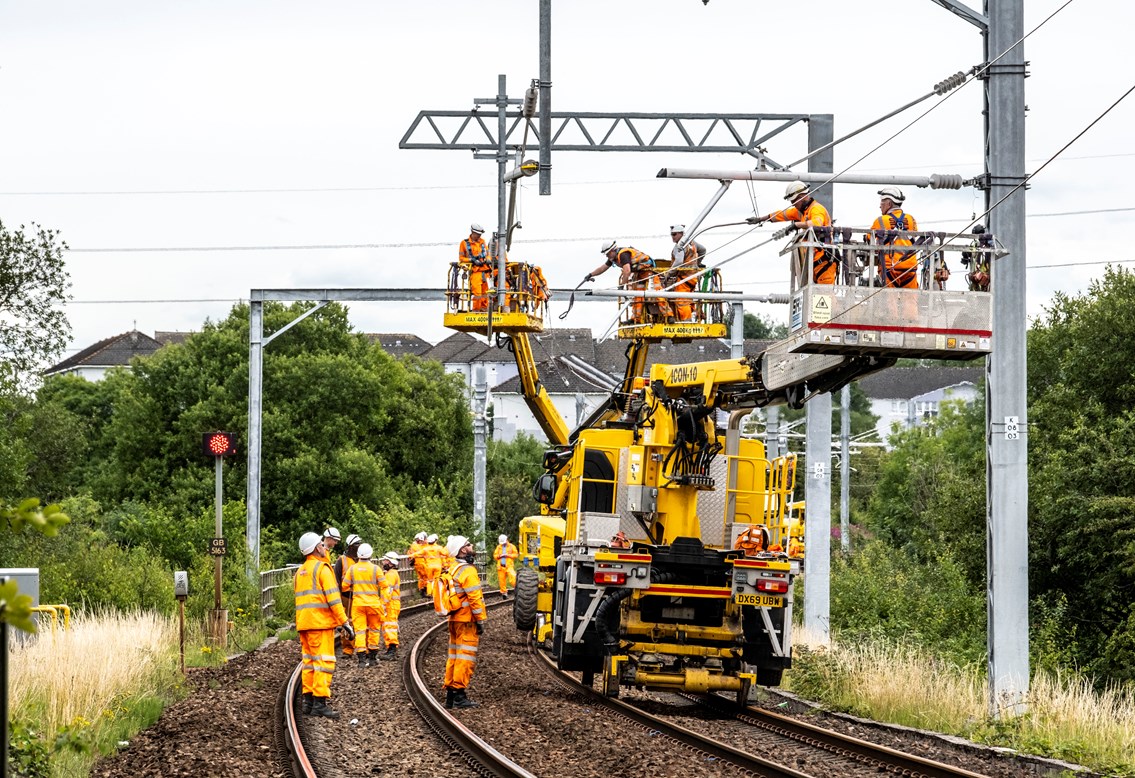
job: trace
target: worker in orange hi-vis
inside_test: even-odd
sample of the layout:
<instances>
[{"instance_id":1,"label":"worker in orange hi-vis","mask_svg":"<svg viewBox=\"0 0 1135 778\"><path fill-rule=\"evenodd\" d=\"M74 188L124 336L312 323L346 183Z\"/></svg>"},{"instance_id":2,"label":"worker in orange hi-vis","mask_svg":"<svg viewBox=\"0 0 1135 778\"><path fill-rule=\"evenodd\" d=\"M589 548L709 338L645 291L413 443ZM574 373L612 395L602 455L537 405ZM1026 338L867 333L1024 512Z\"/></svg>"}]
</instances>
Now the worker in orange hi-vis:
<instances>
[{"instance_id":1,"label":"worker in orange hi-vis","mask_svg":"<svg viewBox=\"0 0 1135 778\"><path fill-rule=\"evenodd\" d=\"M358 559L350 568L343 582L343 591L352 593L351 621L354 629L355 650L360 668L377 665L384 617L380 591L381 572L372 560L374 547L366 543L359 545L357 552Z\"/></svg>"},{"instance_id":2,"label":"worker in orange hi-vis","mask_svg":"<svg viewBox=\"0 0 1135 778\"><path fill-rule=\"evenodd\" d=\"M445 556L446 552L445 548L438 544L438 534L431 533L427 538L427 545L423 553L427 574L427 597L432 598L434 584L446 564Z\"/></svg>"},{"instance_id":3,"label":"worker in orange hi-vis","mask_svg":"<svg viewBox=\"0 0 1135 778\"><path fill-rule=\"evenodd\" d=\"M871 242L894 247L901 250L884 252L882 258L882 274L885 287L918 289L918 258L912 242L908 237L890 234L894 231L915 231L919 228L913 215L904 212L901 206L905 199L904 195L899 187L885 187L878 192L881 198L880 205L881 214L873 223L871 228L872 232L868 237Z\"/></svg>"},{"instance_id":4,"label":"worker in orange hi-vis","mask_svg":"<svg viewBox=\"0 0 1135 778\"><path fill-rule=\"evenodd\" d=\"M378 658L382 660L396 660L399 642L398 631L398 620L400 612L401 590L402 583L399 568L399 558L397 553L389 550L381 559L383 574L380 590L380 594L384 612L383 635L387 650Z\"/></svg>"},{"instance_id":5,"label":"worker in orange hi-vis","mask_svg":"<svg viewBox=\"0 0 1135 778\"><path fill-rule=\"evenodd\" d=\"M606 256L606 261L585 276L584 283L589 282L606 271L609 267L620 266L620 287L643 291L657 290L661 288L654 261L650 256L632 247L619 247L614 239L601 245L601 253ZM666 323L673 323L673 314L668 300L664 298L654 298L647 300L642 297L635 297L631 303L635 323L647 323L648 319L647 314L652 312Z\"/></svg>"},{"instance_id":6,"label":"worker in orange hi-vis","mask_svg":"<svg viewBox=\"0 0 1135 778\"><path fill-rule=\"evenodd\" d=\"M734 549L743 551L745 556L756 556L759 552L767 550L769 545L769 534L767 528L762 525L751 525L741 532L734 544Z\"/></svg>"},{"instance_id":7,"label":"worker in orange hi-vis","mask_svg":"<svg viewBox=\"0 0 1135 778\"><path fill-rule=\"evenodd\" d=\"M423 531L416 535L408 550L406 555L412 563L417 577L417 588L421 597L425 598L427 594L426 584L428 579L425 555L427 533Z\"/></svg>"},{"instance_id":8,"label":"worker in orange hi-vis","mask_svg":"<svg viewBox=\"0 0 1135 778\"><path fill-rule=\"evenodd\" d=\"M353 533L348 535L345 541L346 547L342 555L334 561L333 566L337 580L341 589L344 608L348 618L354 624L352 613L352 591L343 587L344 580L350 569L357 560L357 552L362 541L358 535ZM354 654L355 646L355 641L343 635L340 642L340 646L344 657L349 657Z\"/></svg>"},{"instance_id":9,"label":"worker in orange hi-vis","mask_svg":"<svg viewBox=\"0 0 1135 778\"><path fill-rule=\"evenodd\" d=\"M343 607L339 587L327 557L327 552L319 533L309 532L301 536L298 546L305 559L304 563L297 569L294 580L296 627L302 650L302 667L301 676L304 713L335 719L340 715L329 706L331 678L336 665L335 642L335 628L343 627L349 635L355 634Z\"/></svg>"},{"instance_id":10,"label":"worker in orange hi-vis","mask_svg":"<svg viewBox=\"0 0 1135 778\"><path fill-rule=\"evenodd\" d=\"M470 708L479 705L467 697L467 689L471 681L476 663L478 643L487 618L481 582L475 566L475 551L471 542L463 536L449 536L445 549L454 560L446 571L446 577L452 581L452 588L447 605L448 610L449 644L444 683L447 695L445 704L447 708Z\"/></svg>"},{"instance_id":11,"label":"worker in orange hi-vis","mask_svg":"<svg viewBox=\"0 0 1135 778\"><path fill-rule=\"evenodd\" d=\"M759 224L766 221L779 222L791 222L796 229L803 230L813 227L832 227L832 221L827 209L812 197L810 187L802 182L796 181L789 184L784 198L792 204L789 208L762 216L749 217L746 221L751 224ZM813 248L812 253L812 282L818 284L835 284L837 276L837 264L830 252L822 248Z\"/></svg>"},{"instance_id":12,"label":"worker in orange hi-vis","mask_svg":"<svg viewBox=\"0 0 1135 778\"><path fill-rule=\"evenodd\" d=\"M515 587L516 577L515 562L519 555L517 547L508 541L507 535L501 534L498 539L498 544L493 555L497 562L498 584L501 597L507 597L508 588Z\"/></svg>"},{"instance_id":13,"label":"worker in orange hi-vis","mask_svg":"<svg viewBox=\"0 0 1135 778\"><path fill-rule=\"evenodd\" d=\"M487 311L489 306L488 290L490 286L494 270L489 256L490 250L488 244L482 237L485 230L481 225L474 223L470 227L470 235L459 244L459 263L469 272L470 286L470 310L475 311Z\"/></svg>"},{"instance_id":14,"label":"worker in orange hi-vis","mask_svg":"<svg viewBox=\"0 0 1135 778\"><path fill-rule=\"evenodd\" d=\"M673 286L673 291L693 293L697 290L697 278L699 255L698 243L691 241L686 245L684 251L678 247L685 231L685 226L681 224L671 225L671 237L675 245L672 254L672 262L665 286ZM678 321L690 321L693 317L695 307L691 299L677 298L672 301L675 316Z\"/></svg>"}]
</instances>

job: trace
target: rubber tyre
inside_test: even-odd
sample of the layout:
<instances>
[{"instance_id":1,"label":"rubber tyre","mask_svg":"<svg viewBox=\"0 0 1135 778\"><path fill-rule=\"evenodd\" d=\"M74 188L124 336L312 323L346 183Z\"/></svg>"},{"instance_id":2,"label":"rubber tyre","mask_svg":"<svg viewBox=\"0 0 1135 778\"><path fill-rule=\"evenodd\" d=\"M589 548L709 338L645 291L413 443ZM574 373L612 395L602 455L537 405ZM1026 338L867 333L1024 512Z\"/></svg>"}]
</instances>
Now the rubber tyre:
<instances>
[{"instance_id":1,"label":"rubber tyre","mask_svg":"<svg viewBox=\"0 0 1135 778\"><path fill-rule=\"evenodd\" d=\"M514 592L513 611L514 621L518 630L527 632L533 630L536 624L537 616L537 600L539 588L539 573L534 570L526 568L518 571Z\"/></svg>"},{"instance_id":2,"label":"rubber tyre","mask_svg":"<svg viewBox=\"0 0 1135 778\"><path fill-rule=\"evenodd\" d=\"M768 687L777 687L782 683L783 668L759 668L758 666L756 673L757 684Z\"/></svg>"}]
</instances>

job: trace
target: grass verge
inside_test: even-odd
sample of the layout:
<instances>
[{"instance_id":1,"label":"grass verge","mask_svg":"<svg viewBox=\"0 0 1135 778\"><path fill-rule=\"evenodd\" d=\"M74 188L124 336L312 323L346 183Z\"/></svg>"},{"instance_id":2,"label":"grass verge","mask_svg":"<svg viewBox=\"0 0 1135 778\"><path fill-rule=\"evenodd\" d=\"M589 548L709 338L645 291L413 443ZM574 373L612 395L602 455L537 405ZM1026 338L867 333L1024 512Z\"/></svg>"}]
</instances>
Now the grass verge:
<instances>
[{"instance_id":1,"label":"grass verge","mask_svg":"<svg viewBox=\"0 0 1135 778\"><path fill-rule=\"evenodd\" d=\"M1115 687L1097 690L1088 679L1039 673L1032 679L1026 715L998 720L990 717L987 710L988 690L984 667L962 666L941 659L918 647L877 643L833 644L826 646L800 639L799 633L793 667L785 676L785 688L833 709L876 720L961 736L975 741L1082 764L1107 775L1135 778L1135 690Z\"/></svg>"}]
</instances>

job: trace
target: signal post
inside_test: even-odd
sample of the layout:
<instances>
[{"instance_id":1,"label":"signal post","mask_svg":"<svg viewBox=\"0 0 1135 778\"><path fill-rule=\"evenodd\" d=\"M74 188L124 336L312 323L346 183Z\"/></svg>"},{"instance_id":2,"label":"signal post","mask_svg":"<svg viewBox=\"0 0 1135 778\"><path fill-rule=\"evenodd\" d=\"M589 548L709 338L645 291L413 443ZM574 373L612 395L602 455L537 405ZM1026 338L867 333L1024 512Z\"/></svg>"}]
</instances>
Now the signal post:
<instances>
[{"instance_id":1,"label":"signal post","mask_svg":"<svg viewBox=\"0 0 1135 778\"><path fill-rule=\"evenodd\" d=\"M236 454L235 434L227 432L214 432L203 435L203 451L206 456L213 456L215 464L215 534L210 543L209 552L214 558L215 586L215 597L214 608L209 613L209 633L215 645L223 649L227 646L228 617L227 610L222 608L222 563L225 552L225 541L223 536L222 515L223 496L222 489L223 461L225 457Z\"/></svg>"}]
</instances>

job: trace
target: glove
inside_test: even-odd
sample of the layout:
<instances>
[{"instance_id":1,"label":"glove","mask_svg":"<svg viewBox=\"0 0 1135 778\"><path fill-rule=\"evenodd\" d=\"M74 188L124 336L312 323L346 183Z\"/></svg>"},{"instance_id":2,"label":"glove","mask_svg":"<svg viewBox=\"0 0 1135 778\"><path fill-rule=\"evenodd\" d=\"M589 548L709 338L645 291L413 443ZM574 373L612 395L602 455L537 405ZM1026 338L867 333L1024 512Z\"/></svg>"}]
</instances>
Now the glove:
<instances>
[{"instance_id":1,"label":"glove","mask_svg":"<svg viewBox=\"0 0 1135 778\"><path fill-rule=\"evenodd\" d=\"M482 620L475 622L476 631L478 635L482 635L484 631L484 624Z\"/></svg>"},{"instance_id":2,"label":"glove","mask_svg":"<svg viewBox=\"0 0 1135 778\"><path fill-rule=\"evenodd\" d=\"M767 217L763 216L754 216L746 218L746 223L754 225L757 225L767 221Z\"/></svg>"},{"instance_id":3,"label":"glove","mask_svg":"<svg viewBox=\"0 0 1135 778\"><path fill-rule=\"evenodd\" d=\"M354 640L355 636L355 631L353 627L350 622L346 622L341 626L344 632L350 640Z\"/></svg>"},{"instance_id":4,"label":"glove","mask_svg":"<svg viewBox=\"0 0 1135 778\"><path fill-rule=\"evenodd\" d=\"M583 283L585 283L590 282L594 280L594 277L589 273L584 276Z\"/></svg>"}]
</instances>

